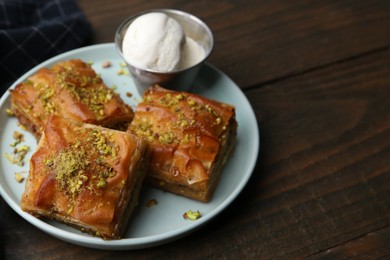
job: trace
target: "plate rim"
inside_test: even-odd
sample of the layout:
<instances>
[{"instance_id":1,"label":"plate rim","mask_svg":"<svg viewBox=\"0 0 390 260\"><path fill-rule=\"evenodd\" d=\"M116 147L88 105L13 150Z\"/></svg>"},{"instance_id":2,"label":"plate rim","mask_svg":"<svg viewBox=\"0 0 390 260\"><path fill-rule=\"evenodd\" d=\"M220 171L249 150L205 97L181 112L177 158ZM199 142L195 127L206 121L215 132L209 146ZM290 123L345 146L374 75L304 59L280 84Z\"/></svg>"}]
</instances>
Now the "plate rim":
<instances>
[{"instance_id":1,"label":"plate rim","mask_svg":"<svg viewBox=\"0 0 390 260\"><path fill-rule=\"evenodd\" d=\"M52 225L25 212L20 209L19 205L4 188L2 183L0 183L0 195L13 210L20 216L28 222L44 232L58 239L74 244L91 248L109 250L122 250L137 249L160 245L182 237L200 228L213 219L227 208L238 196L247 184L253 174L254 169L257 163L258 157L260 150L260 132L259 127L253 107L244 93L232 79L216 67L206 62L203 66L207 66L216 73L223 76L229 83L230 87L233 87L240 96L240 100L245 100L249 110L248 116L254 121L254 134L251 138L254 153L251 153L253 158L252 162L247 169L247 173L244 177L225 199L210 212L206 216L199 219L193 224L188 225L172 230L163 233L133 238L123 238L119 240L113 240L107 241L100 238L69 232L58 227ZM33 67L16 80L4 93L0 99L0 108L10 98L9 90L14 88L17 84L21 82L40 68L44 67L64 58L75 54L109 48L115 48L114 43L104 43L91 45L75 49L55 56Z\"/></svg>"}]
</instances>

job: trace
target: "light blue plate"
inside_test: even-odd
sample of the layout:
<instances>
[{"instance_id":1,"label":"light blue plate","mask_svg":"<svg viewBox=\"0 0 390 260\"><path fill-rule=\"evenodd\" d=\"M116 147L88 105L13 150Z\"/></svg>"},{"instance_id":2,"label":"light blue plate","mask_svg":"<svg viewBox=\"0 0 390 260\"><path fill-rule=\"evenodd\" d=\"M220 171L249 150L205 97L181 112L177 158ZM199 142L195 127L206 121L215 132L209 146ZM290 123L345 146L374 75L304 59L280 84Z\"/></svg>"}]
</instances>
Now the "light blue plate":
<instances>
[{"instance_id":1,"label":"light blue plate","mask_svg":"<svg viewBox=\"0 0 390 260\"><path fill-rule=\"evenodd\" d=\"M36 147L36 142L33 136L19 127L16 118L7 116L5 110L10 107L10 97L8 92L4 94L0 100L0 194L11 207L21 216L36 227L53 236L65 241L79 245L93 248L117 250L134 249L156 246L179 238L199 228L223 211L238 195L249 180L257 160L259 149L259 131L254 112L246 97L238 87L226 75L206 63L202 68L198 77L193 85L194 92L219 101L235 105L238 124L237 144L233 154L224 169L222 177L212 199L209 203L202 203L145 186L141 193L140 202L129 223L126 234L122 240L107 241L82 233L77 230L54 221L40 220L21 210L19 206L20 199L24 189L25 181L19 184L15 179L14 172L21 172L25 178L28 173L28 161ZM126 75L118 75L118 71L125 68L121 67L122 59L117 55L114 44L110 43L90 46L71 51L55 57L39 65L22 76L11 88L23 81L42 67L48 67L62 60L78 58L93 63L93 67L102 77L105 83L109 86L115 85L123 100L134 108L140 98L130 77ZM15 130L23 132L25 137L25 143L31 147L31 151L27 154L26 165L22 167L11 164L4 156L5 152L12 153L13 134ZM201 218L195 221L185 220L182 215L189 210L198 210L203 214ZM145 207L146 202L151 199L156 199L158 204L149 208ZM108 68L102 68L102 63L109 60L113 65ZM126 93L134 94L130 97Z\"/></svg>"}]
</instances>

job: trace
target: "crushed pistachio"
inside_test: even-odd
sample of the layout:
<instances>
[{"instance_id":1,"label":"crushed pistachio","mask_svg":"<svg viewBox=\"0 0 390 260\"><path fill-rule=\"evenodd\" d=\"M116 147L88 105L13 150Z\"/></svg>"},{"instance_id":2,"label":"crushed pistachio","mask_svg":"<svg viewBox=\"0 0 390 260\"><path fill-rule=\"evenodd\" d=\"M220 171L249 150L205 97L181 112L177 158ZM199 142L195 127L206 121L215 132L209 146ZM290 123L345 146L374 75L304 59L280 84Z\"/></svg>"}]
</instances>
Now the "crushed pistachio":
<instances>
[{"instance_id":1,"label":"crushed pistachio","mask_svg":"<svg viewBox=\"0 0 390 260\"><path fill-rule=\"evenodd\" d=\"M11 155L10 153L5 152L4 156L11 164L15 164L19 166L23 166L24 164L24 159L26 155L30 149L30 147L26 145L21 145L16 147L16 144ZM13 145L12 143L11 146Z\"/></svg>"},{"instance_id":2,"label":"crushed pistachio","mask_svg":"<svg viewBox=\"0 0 390 260\"><path fill-rule=\"evenodd\" d=\"M93 112L96 117L100 118L104 116L104 113L101 112L105 104L113 98L114 94L113 90L105 87L102 83L102 78L98 75L90 76L80 75L78 71L71 68L64 68L56 70L56 82L61 88L65 90L72 95L79 101L84 104ZM55 110L55 107L51 105L46 105L50 111L50 109ZM102 84L92 88L88 86L93 85L96 84Z\"/></svg>"},{"instance_id":3,"label":"crushed pistachio","mask_svg":"<svg viewBox=\"0 0 390 260\"><path fill-rule=\"evenodd\" d=\"M24 175L23 177L20 173L16 172L15 173L15 177L16 181L20 183L24 180Z\"/></svg>"},{"instance_id":4,"label":"crushed pistachio","mask_svg":"<svg viewBox=\"0 0 390 260\"><path fill-rule=\"evenodd\" d=\"M170 132L171 133L164 133L159 135L158 139L160 143L165 144L171 144L175 142L176 141L176 137L174 133Z\"/></svg>"},{"instance_id":5,"label":"crushed pistachio","mask_svg":"<svg viewBox=\"0 0 390 260\"><path fill-rule=\"evenodd\" d=\"M192 140L196 140L196 133L192 130L197 123L196 118L199 116L205 118L206 124L213 126L218 126L219 128L226 129L224 125L223 118L214 108L212 103L204 103L200 100L198 101L196 97L186 93L181 93L169 92L157 97L153 95L147 95L143 98L143 102L145 105L145 111L149 111L150 109L148 105L162 107L166 108L171 111L174 116L175 114L175 119L165 123L165 127L161 126L165 122L149 122L147 118L136 118L131 125L131 130L139 136L145 137L151 143L157 142L161 144L168 145L189 144ZM162 128L167 132L161 132Z\"/></svg>"},{"instance_id":6,"label":"crushed pistachio","mask_svg":"<svg viewBox=\"0 0 390 260\"><path fill-rule=\"evenodd\" d=\"M151 103L153 100L151 96L147 96L143 98L143 101L147 103Z\"/></svg>"},{"instance_id":7,"label":"crushed pistachio","mask_svg":"<svg viewBox=\"0 0 390 260\"><path fill-rule=\"evenodd\" d=\"M19 153L25 152L27 153L29 151L30 147L26 145L22 145L20 146L15 148L16 152Z\"/></svg>"},{"instance_id":8,"label":"crushed pistachio","mask_svg":"<svg viewBox=\"0 0 390 260\"><path fill-rule=\"evenodd\" d=\"M117 148L112 146L110 141L108 140L111 136L106 137L101 131L91 131L90 135L88 139L92 141L96 146L98 148L99 154L104 155L111 155L115 157L117 154Z\"/></svg>"},{"instance_id":9,"label":"crushed pistachio","mask_svg":"<svg viewBox=\"0 0 390 260\"><path fill-rule=\"evenodd\" d=\"M16 140L20 140L20 142L23 138L23 134L17 131L14 131L13 136L14 139Z\"/></svg>"},{"instance_id":10,"label":"crushed pistachio","mask_svg":"<svg viewBox=\"0 0 390 260\"><path fill-rule=\"evenodd\" d=\"M190 141L190 135L189 134L185 134L182 141L184 144L188 144Z\"/></svg>"},{"instance_id":11,"label":"crushed pistachio","mask_svg":"<svg viewBox=\"0 0 390 260\"><path fill-rule=\"evenodd\" d=\"M179 103L180 100L184 98L184 96L179 94L179 95L176 96L180 98L172 98L172 94L171 93L167 93L164 97L161 98L160 103L167 106L169 108L171 108L175 106Z\"/></svg>"},{"instance_id":12,"label":"crushed pistachio","mask_svg":"<svg viewBox=\"0 0 390 260\"><path fill-rule=\"evenodd\" d=\"M67 212L68 214L72 214L74 210L74 209L73 205L70 205Z\"/></svg>"},{"instance_id":13,"label":"crushed pistachio","mask_svg":"<svg viewBox=\"0 0 390 260\"><path fill-rule=\"evenodd\" d=\"M109 61L104 61L102 64L102 68L107 68L111 67L112 63Z\"/></svg>"},{"instance_id":14,"label":"crushed pistachio","mask_svg":"<svg viewBox=\"0 0 390 260\"><path fill-rule=\"evenodd\" d=\"M98 188L102 188L106 187L107 183L106 179L102 178L100 178L97 184L97 185Z\"/></svg>"},{"instance_id":15,"label":"crushed pistachio","mask_svg":"<svg viewBox=\"0 0 390 260\"><path fill-rule=\"evenodd\" d=\"M145 205L148 209L149 208L158 204L157 200L155 199L151 199L147 201Z\"/></svg>"},{"instance_id":16,"label":"crushed pistachio","mask_svg":"<svg viewBox=\"0 0 390 260\"><path fill-rule=\"evenodd\" d=\"M125 75L125 69L122 68L117 71L117 75Z\"/></svg>"},{"instance_id":17,"label":"crushed pistachio","mask_svg":"<svg viewBox=\"0 0 390 260\"><path fill-rule=\"evenodd\" d=\"M196 105L196 102L192 99L188 99L187 102L188 105L192 106Z\"/></svg>"},{"instance_id":18,"label":"crushed pistachio","mask_svg":"<svg viewBox=\"0 0 390 260\"><path fill-rule=\"evenodd\" d=\"M95 129L91 129L86 132L84 130L80 131L80 136L85 136L82 139L64 148L56 154L48 157L44 160L44 164L47 170L55 173L55 177L60 189L70 195L70 198L74 198L84 189L92 190L101 189L106 187L108 178L115 176L116 172L109 164L107 160L110 158L116 158L119 148L113 144L112 134L104 134L104 132ZM68 206L72 208L72 203Z\"/></svg>"},{"instance_id":19,"label":"crushed pistachio","mask_svg":"<svg viewBox=\"0 0 390 260\"><path fill-rule=\"evenodd\" d=\"M199 219L201 216L201 214L199 210L195 211L190 210L186 212L183 214L183 218L186 219L188 219L193 221Z\"/></svg>"},{"instance_id":20,"label":"crushed pistachio","mask_svg":"<svg viewBox=\"0 0 390 260\"><path fill-rule=\"evenodd\" d=\"M18 127L22 130L27 131L28 130L26 126L22 124L18 123Z\"/></svg>"},{"instance_id":21,"label":"crushed pistachio","mask_svg":"<svg viewBox=\"0 0 390 260\"><path fill-rule=\"evenodd\" d=\"M189 125L188 121L183 119L184 120L177 121L180 122L180 126L183 127L185 127Z\"/></svg>"},{"instance_id":22,"label":"crushed pistachio","mask_svg":"<svg viewBox=\"0 0 390 260\"><path fill-rule=\"evenodd\" d=\"M24 135L21 133L17 131L14 131L13 136L14 142L10 144L11 147L15 147L19 144L24 140Z\"/></svg>"},{"instance_id":23,"label":"crushed pistachio","mask_svg":"<svg viewBox=\"0 0 390 260\"><path fill-rule=\"evenodd\" d=\"M7 116L11 117L16 115L15 114L13 110L8 108L6 109L5 110L5 111L7 115Z\"/></svg>"},{"instance_id":24,"label":"crushed pistachio","mask_svg":"<svg viewBox=\"0 0 390 260\"><path fill-rule=\"evenodd\" d=\"M39 94L39 98L44 108L45 114L49 114L54 112L56 109L56 108L52 100L52 99L54 95L54 89L49 87L49 85L41 83L33 84L33 86L38 90ZM32 105L31 107L28 109L32 109Z\"/></svg>"},{"instance_id":25,"label":"crushed pistachio","mask_svg":"<svg viewBox=\"0 0 390 260\"><path fill-rule=\"evenodd\" d=\"M181 93L177 95L176 94L175 99L180 100L182 100L184 97L185 96Z\"/></svg>"},{"instance_id":26,"label":"crushed pistachio","mask_svg":"<svg viewBox=\"0 0 390 260\"><path fill-rule=\"evenodd\" d=\"M15 161L14 156L11 155L6 152L5 151L4 156L11 164L15 164Z\"/></svg>"},{"instance_id":27,"label":"crushed pistachio","mask_svg":"<svg viewBox=\"0 0 390 260\"><path fill-rule=\"evenodd\" d=\"M127 66L125 62L121 62L119 63L120 67L126 67Z\"/></svg>"},{"instance_id":28,"label":"crushed pistachio","mask_svg":"<svg viewBox=\"0 0 390 260\"><path fill-rule=\"evenodd\" d=\"M83 178L79 176L81 176L89 165L90 164L86 155L86 152L82 149L75 150L75 149L68 148L61 151L57 155L52 157L45 160L44 163L48 168L55 168L55 177L61 189L67 191L73 196L78 194L83 183Z\"/></svg>"}]
</instances>

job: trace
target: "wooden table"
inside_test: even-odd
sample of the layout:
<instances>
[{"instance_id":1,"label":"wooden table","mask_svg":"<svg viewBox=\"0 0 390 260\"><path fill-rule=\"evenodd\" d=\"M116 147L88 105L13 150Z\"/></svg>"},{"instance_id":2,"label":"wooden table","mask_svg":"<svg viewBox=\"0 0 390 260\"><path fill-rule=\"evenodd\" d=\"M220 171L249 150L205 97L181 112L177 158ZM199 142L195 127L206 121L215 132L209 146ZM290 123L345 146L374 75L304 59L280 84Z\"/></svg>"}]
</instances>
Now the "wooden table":
<instances>
[{"instance_id":1,"label":"wooden table","mask_svg":"<svg viewBox=\"0 0 390 260\"><path fill-rule=\"evenodd\" d=\"M200 230L174 242L153 248L128 251L108 251L85 248L63 242L40 231L22 219L1 198L0 203L0 253L0 259L103 259L107 258L178 259L263 259L275 257L290 258L312 257L333 259L343 257L376 258L390 256L390 0L323 1L319 0L276 1L262 0L232 1L173 1L77 0L93 27L94 35L90 44L112 42L118 24L129 15L145 9L166 7L184 10L201 18L209 25L215 35L215 50L208 60L234 80L248 97L256 114L261 134L261 151L252 177L240 196L222 213Z\"/></svg>"}]
</instances>

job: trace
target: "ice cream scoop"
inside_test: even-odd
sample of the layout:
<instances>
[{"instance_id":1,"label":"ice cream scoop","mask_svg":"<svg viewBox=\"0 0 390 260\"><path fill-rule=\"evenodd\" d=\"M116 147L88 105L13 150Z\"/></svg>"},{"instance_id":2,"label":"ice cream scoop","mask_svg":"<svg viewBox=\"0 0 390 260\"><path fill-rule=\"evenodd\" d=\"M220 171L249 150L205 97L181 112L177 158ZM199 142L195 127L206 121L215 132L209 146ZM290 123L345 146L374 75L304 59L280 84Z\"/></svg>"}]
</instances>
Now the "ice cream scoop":
<instances>
[{"instance_id":1,"label":"ice cream scoop","mask_svg":"<svg viewBox=\"0 0 390 260\"><path fill-rule=\"evenodd\" d=\"M170 9L153 9L134 14L129 17L119 26L115 35L115 45L119 55L123 58L128 68L133 82L141 96L147 88L156 84L172 90L187 91L191 89L194 82L202 65L213 50L213 36L211 31L205 23L193 15L182 11ZM141 20L140 24L135 22Z\"/></svg>"},{"instance_id":2,"label":"ice cream scoop","mask_svg":"<svg viewBox=\"0 0 390 260\"><path fill-rule=\"evenodd\" d=\"M135 66L156 71L167 72L183 69L197 63L203 59L205 55L204 49L195 41L191 38L186 36L184 31L180 24L174 19L163 13L159 12L152 12L140 16L131 23L125 34L122 45L123 55L126 60Z\"/></svg>"}]
</instances>

